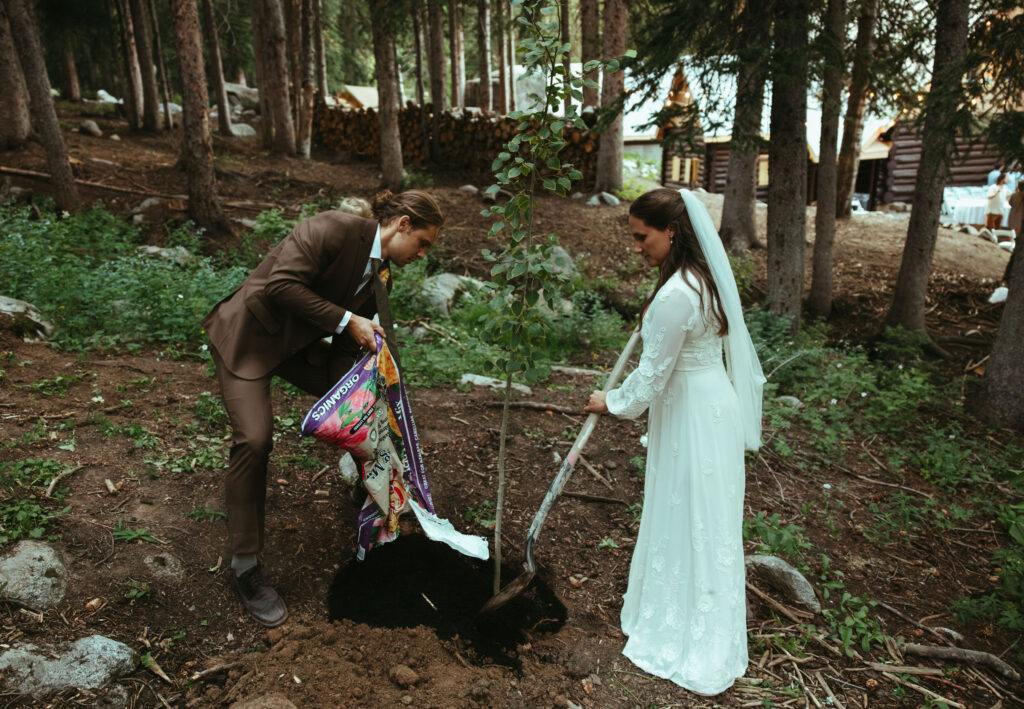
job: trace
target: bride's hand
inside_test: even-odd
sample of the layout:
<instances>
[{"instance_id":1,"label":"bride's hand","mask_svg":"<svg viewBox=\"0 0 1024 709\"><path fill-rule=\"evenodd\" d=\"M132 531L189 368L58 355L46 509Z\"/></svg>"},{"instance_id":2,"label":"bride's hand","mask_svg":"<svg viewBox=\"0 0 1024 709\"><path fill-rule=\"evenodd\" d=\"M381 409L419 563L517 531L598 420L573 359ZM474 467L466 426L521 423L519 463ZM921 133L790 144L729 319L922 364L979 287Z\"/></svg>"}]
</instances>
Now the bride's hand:
<instances>
[{"instance_id":1,"label":"bride's hand","mask_svg":"<svg viewBox=\"0 0 1024 709\"><path fill-rule=\"evenodd\" d=\"M608 409L606 403L606 392L602 391L595 391L591 393L588 404L584 408L584 412L591 413L596 413L600 414L607 413Z\"/></svg>"}]
</instances>

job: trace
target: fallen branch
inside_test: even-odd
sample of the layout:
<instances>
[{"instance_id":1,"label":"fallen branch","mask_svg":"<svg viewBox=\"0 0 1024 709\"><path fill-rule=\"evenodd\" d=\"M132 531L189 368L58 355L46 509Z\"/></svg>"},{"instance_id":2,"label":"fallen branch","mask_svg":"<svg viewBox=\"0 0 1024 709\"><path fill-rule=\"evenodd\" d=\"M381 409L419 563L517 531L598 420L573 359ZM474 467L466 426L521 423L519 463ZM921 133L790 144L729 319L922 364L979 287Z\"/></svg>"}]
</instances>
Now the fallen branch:
<instances>
[{"instance_id":1,"label":"fallen branch","mask_svg":"<svg viewBox=\"0 0 1024 709\"><path fill-rule=\"evenodd\" d=\"M894 672L902 674L907 674L933 676L944 676L944 671L937 668L916 667L901 665L895 665L870 661L868 661L864 664L871 669L880 672Z\"/></svg>"},{"instance_id":2,"label":"fallen branch","mask_svg":"<svg viewBox=\"0 0 1024 709\"><path fill-rule=\"evenodd\" d=\"M955 707L959 709L966 709L965 705L946 698L934 692L912 682L900 678L888 672L882 672L883 676L897 683L912 689L922 694L945 704L951 707Z\"/></svg>"},{"instance_id":3,"label":"fallen branch","mask_svg":"<svg viewBox=\"0 0 1024 709\"><path fill-rule=\"evenodd\" d=\"M625 505L629 504L625 500L614 498L593 495L568 491L563 491L562 495L590 502L595 502L619 504Z\"/></svg>"},{"instance_id":4,"label":"fallen branch","mask_svg":"<svg viewBox=\"0 0 1024 709\"><path fill-rule=\"evenodd\" d=\"M171 195L149 191L112 186L80 179L74 179L75 183L88 187L128 194L143 195L168 199L178 199L178 197ZM0 174L9 174L22 177L45 180L53 180L49 174L41 172L0 166Z\"/></svg>"},{"instance_id":5,"label":"fallen branch","mask_svg":"<svg viewBox=\"0 0 1024 709\"><path fill-rule=\"evenodd\" d=\"M892 606L884 602L878 601L877 605L918 628L930 633L951 647L953 646L952 642L947 638L933 629L911 618Z\"/></svg>"},{"instance_id":6,"label":"fallen branch","mask_svg":"<svg viewBox=\"0 0 1024 709\"><path fill-rule=\"evenodd\" d=\"M526 401L513 401L508 403L510 408L521 408L570 414L582 415L582 411L578 408L559 405L542 402ZM498 408L504 406L504 402L499 402L493 401L484 403L485 407Z\"/></svg>"},{"instance_id":7,"label":"fallen branch","mask_svg":"<svg viewBox=\"0 0 1024 709\"><path fill-rule=\"evenodd\" d=\"M615 489L611 482L600 474L586 459L581 453L578 460L592 475L609 489L609 490L614 491Z\"/></svg>"},{"instance_id":8,"label":"fallen branch","mask_svg":"<svg viewBox=\"0 0 1024 709\"><path fill-rule=\"evenodd\" d=\"M751 591L760 598L795 623L801 624L814 617L813 614L788 608L751 584L748 580L745 587Z\"/></svg>"},{"instance_id":9,"label":"fallen branch","mask_svg":"<svg viewBox=\"0 0 1024 709\"><path fill-rule=\"evenodd\" d=\"M913 643L903 646L903 651L910 654L937 659L956 660L985 665L996 672L1005 679L1013 681L1020 681L1021 675L1008 664L991 653L955 647L946 647L930 646Z\"/></svg>"},{"instance_id":10,"label":"fallen branch","mask_svg":"<svg viewBox=\"0 0 1024 709\"><path fill-rule=\"evenodd\" d=\"M52 498L52 493L58 482L76 472L88 466L85 465L79 465L60 474L51 480L47 488L45 496L48 498Z\"/></svg>"},{"instance_id":11,"label":"fallen branch","mask_svg":"<svg viewBox=\"0 0 1024 709\"><path fill-rule=\"evenodd\" d=\"M194 673L189 679L193 682L201 680L211 676L226 672L238 665L237 661L229 663L220 664Z\"/></svg>"}]
</instances>

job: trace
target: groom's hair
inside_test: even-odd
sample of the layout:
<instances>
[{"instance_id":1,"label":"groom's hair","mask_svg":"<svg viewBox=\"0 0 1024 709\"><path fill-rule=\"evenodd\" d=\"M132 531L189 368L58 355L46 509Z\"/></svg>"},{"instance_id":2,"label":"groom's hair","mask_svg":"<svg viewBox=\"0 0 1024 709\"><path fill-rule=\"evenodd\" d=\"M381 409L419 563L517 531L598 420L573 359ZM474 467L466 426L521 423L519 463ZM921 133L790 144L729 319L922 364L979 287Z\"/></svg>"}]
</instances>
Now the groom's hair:
<instances>
[{"instance_id":1,"label":"groom's hair","mask_svg":"<svg viewBox=\"0 0 1024 709\"><path fill-rule=\"evenodd\" d=\"M671 227L673 236L668 257L660 266L659 281L655 290L645 304L645 310L658 291L677 270L692 272L701 284L699 294L701 313L705 311L704 293L710 294L712 312L718 323L718 334L724 337L728 332L728 320L724 312L720 296L686 209L680 192L669 188L658 188L645 193L632 203L629 214L640 219L648 226L663 231Z\"/></svg>"}]
</instances>

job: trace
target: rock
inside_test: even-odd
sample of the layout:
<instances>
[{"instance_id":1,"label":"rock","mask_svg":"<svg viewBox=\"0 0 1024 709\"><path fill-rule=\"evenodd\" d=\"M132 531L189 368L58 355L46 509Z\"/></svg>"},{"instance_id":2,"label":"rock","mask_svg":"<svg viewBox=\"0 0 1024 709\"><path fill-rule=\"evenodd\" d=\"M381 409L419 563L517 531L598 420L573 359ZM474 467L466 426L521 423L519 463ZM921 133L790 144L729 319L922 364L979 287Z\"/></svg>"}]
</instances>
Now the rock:
<instances>
[{"instance_id":1,"label":"rock","mask_svg":"<svg viewBox=\"0 0 1024 709\"><path fill-rule=\"evenodd\" d=\"M121 103L121 99L116 98L114 97L103 89L99 89L97 92L97 99L102 102L109 103Z\"/></svg>"},{"instance_id":2,"label":"rock","mask_svg":"<svg viewBox=\"0 0 1024 709\"><path fill-rule=\"evenodd\" d=\"M798 409L802 408L804 406L803 402L794 396L786 395L776 397L776 401L785 405Z\"/></svg>"},{"instance_id":3,"label":"rock","mask_svg":"<svg viewBox=\"0 0 1024 709\"><path fill-rule=\"evenodd\" d=\"M490 682L485 678L480 678L474 681L470 689L470 695L473 699L482 700L489 698L490 694Z\"/></svg>"},{"instance_id":4,"label":"rock","mask_svg":"<svg viewBox=\"0 0 1024 709\"><path fill-rule=\"evenodd\" d=\"M124 709L131 706L130 694L127 688L122 685L115 685L98 694L94 699L93 706L99 709Z\"/></svg>"},{"instance_id":5,"label":"rock","mask_svg":"<svg viewBox=\"0 0 1024 709\"><path fill-rule=\"evenodd\" d=\"M574 650L566 662L565 667L566 674L575 679L580 679L588 676L595 672L597 665L595 658L589 653L585 647L581 645Z\"/></svg>"},{"instance_id":6,"label":"rock","mask_svg":"<svg viewBox=\"0 0 1024 709\"><path fill-rule=\"evenodd\" d=\"M370 203L365 199L357 197L345 197L340 200L337 209L340 211L354 214L368 218L372 218L372 208Z\"/></svg>"},{"instance_id":7,"label":"rock","mask_svg":"<svg viewBox=\"0 0 1024 709\"><path fill-rule=\"evenodd\" d=\"M130 213L133 215L140 214L156 207L161 207L164 205L164 201L160 198L154 197L149 197L144 200L133 208Z\"/></svg>"},{"instance_id":8,"label":"rock","mask_svg":"<svg viewBox=\"0 0 1024 709\"><path fill-rule=\"evenodd\" d=\"M904 202L899 201L895 201L889 204L889 212L906 212L910 211L910 205Z\"/></svg>"},{"instance_id":9,"label":"rock","mask_svg":"<svg viewBox=\"0 0 1024 709\"><path fill-rule=\"evenodd\" d=\"M350 485L354 486L359 482L361 477L356 464L350 453L346 452L341 455L338 464L340 474L343 480Z\"/></svg>"},{"instance_id":10,"label":"rock","mask_svg":"<svg viewBox=\"0 0 1024 709\"><path fill-rule=\"evenodd\" d=\"M586 206L598 206L602 204L598 195L593 195L585 201Z\"/></svg>"},{"instance_id":11,"label":"rock","mask_svg":"<svg viewBox=\"0 0 1024 709\"><path fill-rule=\"evenodd\" d=\"M420 678L416 672L406 665L400 664L390 668L389 673L389 677L395 684L404 689L411 687L418 683Z\"/></svg>"},{"instance_id":12,"label":"rock","mask_svg":"<svg viewBox=\"0 0 1024 709\"><path fill-rule=\"evenodd\" d=\"M297 709L295 705L282 694L276 693L248 699L236 702L230 705L229 709Z\"/></svg>"},{"instance_id":13,"label":"rock","mask_svg":"<svg viewBox=\"0 0 1024 709\"><path fill-rule=\"evenodd\" d=\"M479 193L479 189L475 186L470 184L466 184L457 188L461 191L473 194Z\"/></svg>"},{"instance_id":14,"label":"rock","mask_svg":"<svg viewBox=\"0 0 1024 709\"><path fill-rule=\"evenodd\" d=\"M110 136L110 140L115 141L119 141L121 140L120 136L116 134L113 134Z\"/></svg>"},{"instance_id":15,"label":"rock","mask_svg":"<svg viewBox=\"0 0 1024 709\"><path fill-rule=\"evenodd\" d=\"M143 255L152 256L156 256L175 263L180 266L184 266L192 263L196 261L196 257L183 246L167 248L150 245L138 246L138 252Z\"/></svg>"},{"instance_id":16,"label":"rock","mask_svg":"<svg viewBox=\"0 0 1024 709\"><path fill-rule=\"evenodd\" d=\"M611 206L617 206L620 204L620 200L614 195L610 193L602 191L599 195L604 204Z\"/></svg>"},{"instance_id":17,"label":"rock","mask_svg":"<svg viewBox=\"0 0 1024 709\"><path fill-rule=\"evenodd\" d=\"M0 296L0 328L9 329L22 338L27 342L45 341L55 333L56 329L34 305L17 299Z\"/></svg>"},{"instance_id":18,"label":"rock","mask_svg":"<svg viewBox=\"0 0 1024 709\"><path fill-rule=\"evenodd\" d=\"M228 95L229 100L233 99L242 105L246 109L259 110L259 91L255 88L235 83L225 82L225 90Z\"/></svg>"},{"instance_id":19,"label":"rock","mask_svg":"<svg viewBox=\"0 0 1024 709\"><path fill-rule=\"evenodd\" d=\"M584 199L585 195L581 192L580 191L576 191L571 195L571 199L578 200Z\"/></svg>"},{"instance_id":20,"label":"rock","mask_svg":"<svg viewBox=\"0 0 1024 709\"><path fill-rule=\"evenodd\" d=\"M253 127L243 123L233 123L231 127L232 134L237 137L256 137L257 135L256 131Z\"/></svg>"},{"instance_id":21,"label":"rock","mask_svg":"<svg viewBox=\"0 0 1024 709\"><path fill-rule=\"evenodd\" d=\"M143 562L152 575L156 578L162 581L177 585L181 584L185 579L184 567L181 561L176 557L168 553L157 553L159 554L149 555L144 558Z\"/></svg>"},{"instance_id":22,"label":"rock","mask_svg":"<svg viewBox=\"0 0 1024 709\"><path fill-rule=\"evenodd\" d=\"M97 689L120 677L133 671L137 663L137 656L134 650L125 644L100 635L93 635L79 640L70 645L65 643L40 647L29 643L16 643L0 656L0 675L6 688L22 694L43 695L70 689Z\"/></svg>"},{"instance_id":23,"label":"rock","mask_svg":"<svg viewBox=\"0 0 1024 709\"><path fill-rule=\"evenodd\" d=\"M234 221L243 227L250 230L255 228L258 224L256 220L251 219L242 217L244 218L235 218Z\"/></svg>"},{"instance_id":24,"label":"rock","mask_svg":"<svg viewBox=\"0 0 1024 709\"><path fill-rule=\"evenodd\" d=\"M468 384L474 386L486 386L495 389L503 389L505 385L504 381L497 379L474 374L463 374L460 380L460 384ZM513 382L511 386L514 391L527 395L532 394L532 390L527 386Z\"/></svg>"},{"instance_id":25,"label":"rock","mask_svg":"<svg viewBox=\"0 0 1024 709\"><path fill-rule=\"evenodd\" d=\"M988 303L992 304L1005 302L1008 296L1008 287L1000 286L995 289L988 300Z\"/></svg>"},{"instance_id":26,"label":"rock","mask_svg":"<svg viewBox=\"0 0 1024 709\"><path fill-rule=\"evenodd\" d=\"M455 299L459 294L471 288L480 288L483 284L475 279L450 273L444 273L424 279L421 286L421 292L429 307L442 315L449 315Z\"/></svg>"},{"instance_id":27,"label":"rock","mask_svg":"<svg viewBox=\"0 0 1024 709\"><path fill-rule=\"evenodd\" d=\"M598 370L577 367L558 365L552 365L551 368L552 372L565 373L563 374L586 376L595 376L604 374L605 373Z\"/></svg>"},{"instance_id":28,"label":"rock","mask_svg":"<svg viewBox=\"0 0 1024 709\"><path fill-rule=\"evenodd\" d=\"M91 120L84 120L79 126L79 132L84 135L89 135L95 137L102 137L103 133L96 122Z\"/></svg>"},{"instance_id":29,"label":"rock","mask_svg":"<svg viewBox=\"0 0 1024 709\"><path fill-rule=\"evenodd\" d=\"M813 588L803 575L788 563L777 557L765 555L752 555L746 557L745 561L747 572L756 571L775 589L785 594L788 599L802 604L817 614L821 612L821 607L814 593Z\"/></svg>"},{"instance_id":30,"label":"rock","mask_svg":"<svg viewBox=\"0 0 1024 709\"><path fill-rule=\"evenodd\" d=\"M576 266L570 254L561 246L553 246L548 262L551 266L555 274L561 274L574 275L576 272Z\"/></svg>"},{"instance_id":31,"label":"rock","mask_svg":"<svg viewBox=\"0 0 1024 709\"><path fill-rule=\"evenodd\" d=\"M3 593L37 609L46 609L55 606L62 601L66 593L68 584L68 573L58 553L49 545L43 542L26 540L15 545L11 551L0 559L0 584L5 584Z\"/></svg>"}]
</instances>

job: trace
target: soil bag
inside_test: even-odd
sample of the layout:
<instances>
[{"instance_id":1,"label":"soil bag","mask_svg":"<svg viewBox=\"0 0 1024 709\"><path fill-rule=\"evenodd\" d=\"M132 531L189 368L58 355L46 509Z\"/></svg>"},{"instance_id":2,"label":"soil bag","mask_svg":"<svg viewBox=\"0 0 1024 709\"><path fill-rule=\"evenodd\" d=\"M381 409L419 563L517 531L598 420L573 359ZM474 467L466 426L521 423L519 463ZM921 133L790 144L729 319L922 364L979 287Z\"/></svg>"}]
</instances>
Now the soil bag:
<instances>
[{"instance_id":1,"label":"soil bag","mask_svg":"<svg viewBox=\"0 0 1024 709\"><path fill-rule=\"evenodd\" d=\"M398 517L404 512L413 511L428 538L441 542L466 555L482 559L488 559L488 546L485 538L461 534L446 520L437 517L424 467L415 424L400 374L383 338L378 334L376 338L376 352L365 354L311 409L302 423L301 436L312 436L351 454L359 470L367 495L358 516L357 559L362 560L372 547L396 539L398 532Z\"/></svg>"}]
</instances>

